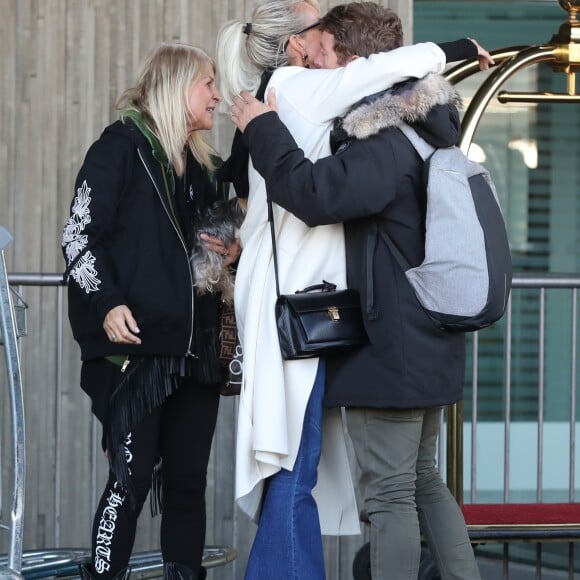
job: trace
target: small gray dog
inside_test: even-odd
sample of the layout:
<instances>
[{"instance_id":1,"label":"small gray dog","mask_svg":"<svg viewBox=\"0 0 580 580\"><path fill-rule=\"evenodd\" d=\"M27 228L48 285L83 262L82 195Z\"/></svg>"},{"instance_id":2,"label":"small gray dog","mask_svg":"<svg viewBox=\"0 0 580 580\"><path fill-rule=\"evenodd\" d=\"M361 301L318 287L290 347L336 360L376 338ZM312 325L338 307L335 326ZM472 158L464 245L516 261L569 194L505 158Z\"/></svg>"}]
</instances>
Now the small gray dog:
<instances>
[{"instance_id":1,"label":"small gray dog","mask_svg":"<svg viewBox=\"0 0 580 580\"><path fill-rule=\"evenodd\" d=\"M221 292L223 301L229 304L233 303L234 276L230 267L224 265L224 256L214 251L209 251L199 236L203 233L219 238L227 246L231 245L238 236L239 228L244 218L244 212L237 198L224 201L218 201L211 205L209 209L202 212L197 212L194 221L195 234L191 258L195 279L194 285L200 294Z\"/></svg>"}]
</instances>

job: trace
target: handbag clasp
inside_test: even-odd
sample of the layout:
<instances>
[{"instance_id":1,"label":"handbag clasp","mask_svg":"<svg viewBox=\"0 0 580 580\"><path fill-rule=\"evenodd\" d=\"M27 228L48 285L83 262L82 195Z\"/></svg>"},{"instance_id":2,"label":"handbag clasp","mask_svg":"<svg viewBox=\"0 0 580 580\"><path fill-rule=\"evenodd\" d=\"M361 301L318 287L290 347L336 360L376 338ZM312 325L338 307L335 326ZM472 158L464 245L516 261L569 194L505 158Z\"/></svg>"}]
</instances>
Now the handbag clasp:
<instances>
[{"instance_id":1,"label":"handbag clasp","mask_svg":"<svg viewBox=\"0 0 580 580\"><path fill-rule=\"evenodd\" d=\"M330 307L329 307L327 312L329 317L332 321L336 321L340 320L340 312L337 306L332 306Z\"/></svg>"}]
</instances>

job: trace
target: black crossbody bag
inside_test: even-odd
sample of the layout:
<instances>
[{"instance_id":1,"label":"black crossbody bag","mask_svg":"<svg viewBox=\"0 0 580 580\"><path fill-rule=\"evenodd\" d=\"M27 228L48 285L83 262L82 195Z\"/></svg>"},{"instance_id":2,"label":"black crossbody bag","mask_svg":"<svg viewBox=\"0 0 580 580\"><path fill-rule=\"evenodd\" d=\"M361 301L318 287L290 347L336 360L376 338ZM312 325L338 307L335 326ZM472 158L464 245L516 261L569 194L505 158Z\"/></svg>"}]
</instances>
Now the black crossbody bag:
<instances>
[{"instance_id":1,"label":"black crossbody bag","mask_svg":"<svg viewBox=\"0 0 580 580\"><path fill-rule=\"evenodd\" d=\"M275 316L282 357L287 360L329 356L359 347L368 342L363 320L359 292L350 289L336 290L336 285L326 281L297 291L293 294L280 294L277 257L272 202L268 198L268 213L272 242L277 299L275 306Z\"/></svg>"}]
</instances>

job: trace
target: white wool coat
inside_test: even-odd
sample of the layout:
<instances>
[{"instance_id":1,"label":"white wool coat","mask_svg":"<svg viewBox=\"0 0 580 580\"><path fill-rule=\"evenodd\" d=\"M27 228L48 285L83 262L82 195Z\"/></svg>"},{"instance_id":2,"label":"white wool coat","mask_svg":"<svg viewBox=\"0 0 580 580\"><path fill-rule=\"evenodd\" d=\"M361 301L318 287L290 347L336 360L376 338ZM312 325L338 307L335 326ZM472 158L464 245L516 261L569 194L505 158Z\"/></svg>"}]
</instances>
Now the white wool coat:
<instances>
[{"instance_id":1,"label":"white wool coat","mask_svg":"<svg viewBox=\"0 0 580 580\"><path fill-rule=\"evenodd\" d=\"M242 253L237 271L235 289L235 308L244 354L243 384L239 404L236 461L236 498L241 509L254 519L258 518L264 480L284 468L293 469L300 442L305 411L317 370L318 359L284 361L280 353L274 314L276 293L264 179L249 164L249 208L241 230ZM443 72L446 55L433 43L423 43L364 58L358 58L345 67L332 70L313 70L287 66L275 71L267 88L275 87L279 115L309 159L313 161L330 154L329 135L333 120L366 95L372 94L410 77L421 77L430 72ZM339 289L346 286L344 235L342 224L310 228L290 213L275 205L274 212L281 293L288 293L325 280L335 283ZM355 534L361 531L346 448L345 434L340 409L329 409L324 412L322 453L314 495L317 502L323 534Z\"/></svg>"}]
</instances>

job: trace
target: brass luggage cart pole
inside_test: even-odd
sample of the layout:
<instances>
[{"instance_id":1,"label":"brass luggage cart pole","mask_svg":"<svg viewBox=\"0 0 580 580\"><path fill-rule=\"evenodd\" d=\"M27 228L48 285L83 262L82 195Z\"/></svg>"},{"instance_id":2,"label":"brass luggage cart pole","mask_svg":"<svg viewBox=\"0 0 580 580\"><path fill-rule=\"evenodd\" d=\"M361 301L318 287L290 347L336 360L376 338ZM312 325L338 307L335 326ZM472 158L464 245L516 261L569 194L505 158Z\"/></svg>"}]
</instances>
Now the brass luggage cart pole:
<instances>
[{"instance_id":1,"label":"brass luggage cart pole","mask_svg":"<svg viewBox=\"0 0 580 580\"><path fill-rule=\"evenodd\" d=\"M6 229L0 226L0 345L4 345L11 412L12 432L12 498L9 525L0 524L0 527L8 531L9 535L9 543L7 567L0 567L0 577L16 579L22 578L23 533L23 519L25 488L25 447L24 416L20 366L17 341L19 330L15 320L11 289L9 287L4 257L4 249L11 243L13 238Z\"/></svg>"},{"instance_id":2,"label":"brass luggage cart pole","mask_svg":"<svg viewBox=\"0 0 580 580\"><path fill-rule=\"evenodd\" d=\"M523 68L542 62L548 63L555 72L564 72L567 76L567 93L524 93L501 91L497 96L499 103L529 102L580 103L580 96L576 89L576 72L580 71L580 0L559 0L560 6L568 12L568 19L546 45L526 47L521 46L497 50L491 53L497 65L477 91L465 113L462 122L462 134L460 148L467 154L479 122L490 101L500 88L510 77ZM457 403L447 408L447 484L457 501L462 504L463 498L463 403ZM479 71L478 61L474 59L451 69L444 74L453 85Z\"/></svg>"}]
</instances>

